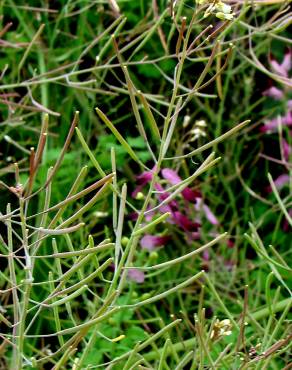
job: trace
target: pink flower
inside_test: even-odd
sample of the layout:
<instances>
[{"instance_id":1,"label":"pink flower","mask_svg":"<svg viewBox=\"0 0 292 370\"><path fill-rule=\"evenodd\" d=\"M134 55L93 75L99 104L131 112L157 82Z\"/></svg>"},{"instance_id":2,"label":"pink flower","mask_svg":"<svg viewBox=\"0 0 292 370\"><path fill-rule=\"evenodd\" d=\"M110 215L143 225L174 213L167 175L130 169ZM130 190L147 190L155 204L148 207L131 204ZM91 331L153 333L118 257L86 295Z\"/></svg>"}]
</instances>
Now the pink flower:
<instances>
[{"instance_id":1,"label":"pink flower","mask_svg":"<svg viewBox=\"0 0 292 370\"><path fill-rule=\"evenodd\" d=\"M290 48L285 54L281 65L283 69L287 71L288 73L291 68L292 60L292 51Z\"/></svg>"},{"instance_id":2,"label":"pink flower","mask_svg":"<svg viewBox=\"0 0 292 370\"><path fill-rule=\"evenodd\" d=\"M287 174L284 174L280 175L275 181L274 179L274 183L277 189L279 190L283 188L288 182L289 184L290 178L291 177Z\"/></svg>"},{"instance_id":3,"label":"pink flower","mask_svg":"<svg viewBox=\"0 0 292 370\"><path fill-rule=\"evenodd\" d=\"M166 202L165 201L170 197L171 193L165 190L161 184L157 181L154 185L157 200L161 203L165 202L165 204L160 204L152 210L153 204L149 205L145 219L149 222L158 213L164 213L169 212L171 217L166 221L170 224L173 224L185 231L187 243L200 238L200 233L199 229L201 226L199 214L194 220L193 212L194 208L190 207L188 203L195 203L195 209L198 210L197 203L202 202L201 195L198 191L195 191L188 187L187 187L181 192L185 201L183 205L177 200L172 199ZM164 245L171 238L168 236L146 235L141 239L141 247L144 249L153 250L155 247ZM169 168L165 168L161 170L162 177L172 185L180 184L182 180L176 171ZM133 194L135 197L143 187L153 179L153 170L144 172L139 177L137 175L138 185ZM218 225L219 223L215 216L207 205L201 203L201 208L205 214L207 219L214 225ZM132 215L132 219L136 218L136 214Z\"/></svg>"},{"instance_id":4,"label":"pink flower","mask_svg":"<svg viewBox=\"0 0 292 370\"><path fill-rule=\"evenodd\" d=\"M270 120L265 122L264 125L265 126L262 126L260 130L263 132L269 132L267 133L277 132L278 124L278 118L274 118ZM287 111L289 112L284 116L280 118L279 123L284 126L292 126L292 113L291 111Z\"/></svg>"},{"instance_id":5,"label":"pink flower","mask_svg":"<svg viewBox=\"0 0 292 370\"><path fill-rule=\"evenodd\" d=\"M210 223L214 225L218 225L219 223L219 222L208 206L205 204L204 203L203 208L204 212L206 216L206 217Z\"/></svg>"},{"instance_id":6,"label":"pink flower","mask_svg":"<svg viewBox=\"0 0 292 370\"><path fill-rule=\"evenodd\" d=\"M287 174L283 174L278 177L278 178L274 180L275 188L276 186L277 190L281 190L290 180L290 176ZM272 192L272 190L271 186L268 186L266 190L268 191L266 192Z\"/></svg>"},{"instance_id":7,"label":"pink flower","mask_svg":"<svg viewBox=\"0 0 292 370\"><path fill-rule=\"evenodd\" d=\"M284 95L283 91L274 86L271 87L263 92L263 95L266 96L270 97L276 100L281 100L284 96Z\"/></svg>"},{"instance_id":8,"label":"pink flower","mask_svg":"<svg viewBox=\"0 0 292 370\"><path fill-rule=\"evenodd\" d=\"M205 262L208 262L210 258L210 255L208 250L204 250L206 251L203 251L202 257Z\"/></svg>"},{"instance_id":9,"label":"pink flower","mask_svg":"<svg viewBox=\"0 0 292 370\"><path fill-rule=\"evenodd\" d=\"M218 225L219 223L219 222L209 207L205 204L203 202L202 198L198 198L200 199L197 199L197 202L195 206L196 210L200 210L201 209L204 213L209 222L214 225Z\"/></svg>"},{"instance_id":10,"label":"pink flower","mask_svg":"<svg viewBox=\"0 0 292 370\"><path fill-rule=\"evenodd\" d=\"M271 66L274 72L283 77L288 78L289 76L289 71L291 68L292 58L292 49L289 49L287 53L285 53L282 63L280 65L273 57L270 61ZM268 96L276 100L282 100L285 96L285 92L274 86L271 86L270 88L263 92L263 95ZM286 108L287 113L284 116L280 117L281 119L279 123L284 126L292 126L292 101L288 100ZM263 132L267 132L269 133L273 132L277 132L278 123L278 117L277 117L270 120L266 121L264 125L259 129Z\"/></svg>"},{"instance_id":11,"label":"pink flower","mask_svg":"<svg viewBox=\"0 0 292 370\"><path fill-rule=\"evenodd\" d=\"M159 236L147 234L148 235L143 236L143 237L140 242L142 248L150 251L155 249L155 247L163 246L164 245L170 240L170 236Z\"/></svg>"},{"instance_id":12,"label":"pink flower","mask_svg":"<svg viewBox=\"0 0 292 370\"><path fill-rule=\"evenodd\" d=\"M145 275L143 271L133 268L132 268L128 270L128 277L129 279L138 283L143 283L145 279Z\"/></svg>"},{"instance_id":13,"label":"pink flower","mask_svg":"<svg viewBox=\"0 0 292 370\"><path fill-rule=\"evenodd\" d=\"M288 75L289 71L291 68L291 50L289 49L290 50L286 53L285 54L282 63L278 63L274 58L271 58L270 63L272 70L277 74L283 77L289 77Z\"/></svg>"},{"instance_id":14,"label":"pink flower","mask_svg":"<svg viewBox=\"0 0 292 370\"><path fill-rule=\"evenodd\" d=\"M161 170L162 175L170 184L175 185L179 184L182 181L180 177L177 173L177 172L169 168L166 168ZM188 187L182 191L183 198L184 197L187 201L195 203L196 201L196 200L200 195L200 193L194 191Z\"/></svg>"},{"instance_id":15,"label":"pink flower","mask_svg":"<svg viewBox=\"0 0 292 370\"><path fill-rule=\"evenodd\" d=\"M173 185L179 184L182 180L181 179L177 173L177 172L169 168L165 168L164 170L163 168L161 172L163 177L167 180Z\"/></svg>"}]
</instances>

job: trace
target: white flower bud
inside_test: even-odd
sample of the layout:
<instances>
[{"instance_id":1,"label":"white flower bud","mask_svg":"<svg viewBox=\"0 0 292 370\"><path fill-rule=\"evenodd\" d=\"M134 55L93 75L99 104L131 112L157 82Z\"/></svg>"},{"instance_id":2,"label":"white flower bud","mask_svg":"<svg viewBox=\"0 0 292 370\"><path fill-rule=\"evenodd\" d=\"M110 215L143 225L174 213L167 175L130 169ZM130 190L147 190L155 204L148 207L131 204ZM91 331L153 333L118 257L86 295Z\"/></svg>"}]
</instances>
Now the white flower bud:
<instances>
[{"instance_id":1,"label":"white flower bud","mask_svg":"<svg viewBox=\"0 0 292 370\"><path fill-rule=\"evenodd\" d=\"M183 126L184 128L187 127L188 123L189 125L190 119L191 117L189 115L185 115L184 118L183 122Z\"/></svg>"},{"instance_id":2,"label":"white flower bud","mask_svg":"<svg viewBox=\"0 0 292 370\"><path fill-rule=\"evenodd\" d=\"M232 13L230 14L226 14L222 12L217 12L216 15L216 17L222 20L233 20L234 15Z\"/></svg>"}]
</instances>

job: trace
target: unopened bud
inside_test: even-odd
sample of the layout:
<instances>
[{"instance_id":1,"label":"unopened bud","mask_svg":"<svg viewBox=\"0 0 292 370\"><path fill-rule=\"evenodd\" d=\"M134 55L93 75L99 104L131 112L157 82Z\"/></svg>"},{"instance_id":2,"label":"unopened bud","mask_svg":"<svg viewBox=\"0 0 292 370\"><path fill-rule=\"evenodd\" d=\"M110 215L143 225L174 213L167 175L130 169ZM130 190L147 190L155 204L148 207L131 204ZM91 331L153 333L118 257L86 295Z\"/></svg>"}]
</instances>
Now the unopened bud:
<instances>
[{"instance_id":1,"label":"unopened bud","mask_svg":"<svg viewBox=\"0 0 292 370\"><path fill-rule=\"evenodd\" d=\"M129 238L125 236L121 239L121 243L123 247L126 247L129 241Z\"/></svg>"},{"instance_id":2,"label":"unopened bud","mask_svg":"<svg viewBox=\"0 0 292 370\"><path fill-rule=\"evenodd\" d=\"M144 198L144 194L142 192L138 192L135 198L138 200L143 200Z\"/></svg>"}]
</instances>

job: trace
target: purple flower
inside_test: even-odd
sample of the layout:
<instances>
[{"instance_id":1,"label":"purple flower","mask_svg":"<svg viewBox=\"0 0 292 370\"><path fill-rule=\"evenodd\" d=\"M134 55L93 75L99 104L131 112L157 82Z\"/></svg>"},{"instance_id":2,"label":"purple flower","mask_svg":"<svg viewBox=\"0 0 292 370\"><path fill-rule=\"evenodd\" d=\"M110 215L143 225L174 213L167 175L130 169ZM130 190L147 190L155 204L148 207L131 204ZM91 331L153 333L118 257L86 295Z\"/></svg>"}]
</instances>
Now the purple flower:
<instances>
[{"instance_id":1,"label":"purple flower","mask_svg":"<svg viewBox=\"0 0 292 370\"><path fill-rule=\"evenodd\" d=\"M141 239L140 243L142 248L150 251L155 249L155 247L157 247L165 245L170 239L170 237L168 236L159 236L147 234Z\"/></svg>"},{"instance_id":2,"label":"purple flower","mask_svg":"<svg viewBox=\"0 0 292 370\"><path fill-rule=\"evenodd\" d=\"M179 184L182 181L180 177L177 173L177 172L169 168L166 168L161 171L163 178L167 180L170 184L175 185ZM190 202L196 202L196 200L200 195L200 193L194 191L188 187L182 191L182 194L185 199L186 200Z\"/></svg>"},{"instance_id":3,"label":"purple flower","mask_svg":"<svg viewBox=\"0 0 292 370\"><path fill-rule=\"evenodd\" d=\"M277 74L283 77L288 77L289 70L291 69L291 50L289 49L290 50L286 53L285 54L282 63L278 63L274 58L271 58L270 63L272 70Z\"/></svg>"},{"instance_id":4,"label":"purple flower","mask_svg":"<svg viewBox=\"0 0 292 370\"><path fill-rule=\"evenodd\" d=\"M143 283L145 279L145 275L143 271L133 268L132 268L128 270L128 277L129 279L138 283Z\"/></svg>"}]
</instances>

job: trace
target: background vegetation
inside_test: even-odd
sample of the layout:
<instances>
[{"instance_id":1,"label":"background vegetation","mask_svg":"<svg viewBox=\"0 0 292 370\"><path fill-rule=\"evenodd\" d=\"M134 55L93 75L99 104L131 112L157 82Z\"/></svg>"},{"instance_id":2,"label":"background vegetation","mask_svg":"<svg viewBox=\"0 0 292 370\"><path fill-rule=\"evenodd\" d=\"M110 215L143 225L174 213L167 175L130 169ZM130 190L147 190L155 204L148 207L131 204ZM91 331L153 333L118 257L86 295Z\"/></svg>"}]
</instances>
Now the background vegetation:
<instances>
[{"instance_id":1,"label":"background vegetation","mask_svg":"<svg viewBox=\"0 0 292 370\"><path fill-rule=\"evenodd\" d=\"M291 306L291 185L291 78L291 53L288 29L291 19L288 1L186 1L145 0L93 1L72 0L28 2L3 0L1 4L0 113L0 265L0 355L2 369L117 369L288 369L291 332L289 313Z\"/></svg>"}]
</instances>

